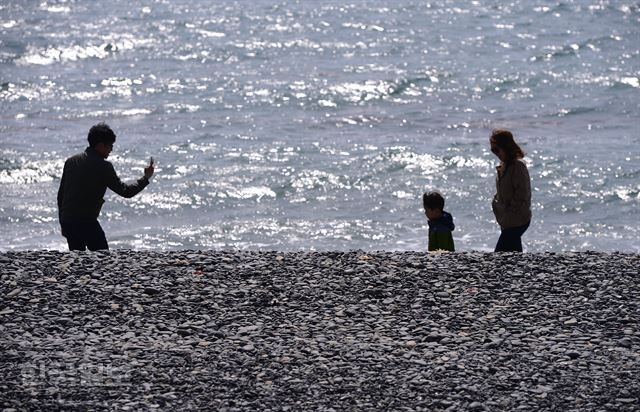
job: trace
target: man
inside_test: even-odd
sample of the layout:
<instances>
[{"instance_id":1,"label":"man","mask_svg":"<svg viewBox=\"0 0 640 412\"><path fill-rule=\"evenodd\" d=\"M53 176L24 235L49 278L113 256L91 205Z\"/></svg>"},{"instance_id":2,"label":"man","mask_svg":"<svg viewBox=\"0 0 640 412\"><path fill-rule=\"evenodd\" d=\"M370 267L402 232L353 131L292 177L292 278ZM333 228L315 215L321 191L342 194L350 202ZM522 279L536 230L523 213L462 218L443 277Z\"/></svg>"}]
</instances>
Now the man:
<instances>
[{"instance_id":1,"label":"man","mask_svg":"<svg viewBox=\"0 0 640 412\"><path fill-rule=\"evenodd\" d=\"M130 198L142 191L149 183L149 179L154 173L153 159L144 170L144 176L132 184L126 184L121 181L110 162L106 160L113 148L117 136L106 123L100 123L91 127L88 136L89 146L84 152L71 157L66 160L57 198L59 217L63 236L67 239L69 250L83 250L87 248L92 251L109 248L105 235L97 219L104 201L103 197L107 188L123 197Z\"/></svg>"}]
</instances>

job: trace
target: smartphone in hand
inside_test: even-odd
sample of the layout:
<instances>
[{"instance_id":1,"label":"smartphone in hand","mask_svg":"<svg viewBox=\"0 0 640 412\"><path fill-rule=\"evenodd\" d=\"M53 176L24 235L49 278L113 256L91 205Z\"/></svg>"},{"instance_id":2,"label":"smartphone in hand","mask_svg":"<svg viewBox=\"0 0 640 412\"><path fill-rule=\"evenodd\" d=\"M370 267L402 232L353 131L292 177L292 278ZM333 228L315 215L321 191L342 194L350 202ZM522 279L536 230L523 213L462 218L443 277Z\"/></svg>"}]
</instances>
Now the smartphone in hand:
<instances>
[{"instance_id":1,"label":"smartphone in hand","mask_svg":"<svg viewBox=\"0 0 640 412\"><path fill-rule=\"evenodd\" d=\"M149 159L149 164L148 166L144 168L144 174L147 179L151 178L153 176L154 172L154 158L151 156Z\"/></svg>"}]
</instances>

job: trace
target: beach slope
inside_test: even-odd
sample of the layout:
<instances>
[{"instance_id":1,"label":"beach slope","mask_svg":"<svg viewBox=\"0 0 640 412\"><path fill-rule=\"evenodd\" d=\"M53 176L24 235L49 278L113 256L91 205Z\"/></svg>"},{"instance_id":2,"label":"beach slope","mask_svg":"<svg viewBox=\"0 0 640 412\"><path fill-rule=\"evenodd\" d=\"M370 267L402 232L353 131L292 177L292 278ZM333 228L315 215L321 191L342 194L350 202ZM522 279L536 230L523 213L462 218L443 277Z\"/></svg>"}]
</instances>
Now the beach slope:
<instances>
[{"instance_id":1,"label":"beach slope","mask_svg":"<svg viewBox=\"0 0 640 412\"><path fill-rule=\"evenodd\" d=\"M0 253L0 409L108 409L317 410L389 409L463 410L637 410L640 400L640 254L596 253L523 254L379 252L314 252L200 251L147 252L121 250L104 253L66 253L46 251Z\"/></svg>"}]
</instances>

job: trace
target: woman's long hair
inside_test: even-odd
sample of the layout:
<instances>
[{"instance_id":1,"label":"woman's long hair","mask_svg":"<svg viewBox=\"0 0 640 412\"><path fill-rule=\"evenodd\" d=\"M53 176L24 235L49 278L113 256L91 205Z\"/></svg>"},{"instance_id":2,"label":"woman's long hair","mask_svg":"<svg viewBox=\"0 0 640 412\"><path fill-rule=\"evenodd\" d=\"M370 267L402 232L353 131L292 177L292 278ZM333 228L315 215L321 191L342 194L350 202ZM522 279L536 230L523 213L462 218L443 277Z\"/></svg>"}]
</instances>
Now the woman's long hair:
<instances>
[{"instance_id":1,"label":"woman's long hair","mask_svg":"<svg viewBox=\"0 0 640 412\"><path fill-rule=\"evenodd\" d=\"M507 130L501 129L497 129L492 132L490 140L498 147L504 150L507 157L507 162L513 161L517 159L521 159L525 157L525 153L515 141L511 132Z\"/></svg>"}]
</instances>

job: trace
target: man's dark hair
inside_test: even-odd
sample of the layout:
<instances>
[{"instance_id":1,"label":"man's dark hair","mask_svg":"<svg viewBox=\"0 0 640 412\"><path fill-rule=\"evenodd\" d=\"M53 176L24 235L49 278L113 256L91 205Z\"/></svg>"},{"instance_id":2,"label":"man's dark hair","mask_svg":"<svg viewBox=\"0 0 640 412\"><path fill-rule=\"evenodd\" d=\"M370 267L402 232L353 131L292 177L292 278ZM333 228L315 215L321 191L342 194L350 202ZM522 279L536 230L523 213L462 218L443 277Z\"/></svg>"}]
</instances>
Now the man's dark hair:
<instances>
[{"instance_id":1,"label":"man's dark hair","mask_svg":"<svg viewBox=\"0 0 640 412\"><path fill-rule=\"evenodd\" d=\"M424 209L438 209L442 211L444 208L445 201L443 197L440 193L434 191L432 192L428 192L424 193L423 198L423 203Z\"/></svg>"},{"instance_id":2,"label":"man's dark hair","mask_svg":"<svg viewBox=\"0 0 640 412\"><path fill-rule=\"evenodd\" d=\"M101 122L91 127L91 128L88 134L89 147L95 147L98 143L102 143L106 144L111 145L115 142L116 136L112 129L105 123Z\"/></svg>"}]
</instances>

